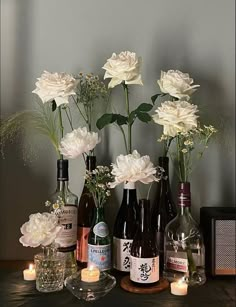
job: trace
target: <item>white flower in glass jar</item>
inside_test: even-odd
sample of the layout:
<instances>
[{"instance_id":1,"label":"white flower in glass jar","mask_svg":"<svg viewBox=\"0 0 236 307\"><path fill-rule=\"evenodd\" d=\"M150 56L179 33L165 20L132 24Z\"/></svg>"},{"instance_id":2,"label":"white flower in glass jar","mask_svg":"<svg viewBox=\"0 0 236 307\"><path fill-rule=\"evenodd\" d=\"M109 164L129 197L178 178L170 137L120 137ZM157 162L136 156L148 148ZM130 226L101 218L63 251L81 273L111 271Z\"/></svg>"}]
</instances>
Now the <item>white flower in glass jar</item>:
<instances>
[{"instance_id":1,"label":"white flower in glass jar","mask_svg":"<svg viewBox=\"0 0 236 307\"><path fill-rule=\"evenodd\" d=\"M110 88L112 88L119 84L120 84L125 81L125 84L134 84L143 85L141 78L140 70L141 64L141 57L138 57L135 52L125 51L119 54L113 53L111 58L109 58L103 67L106 71L104 77L104 79L108 78L112 78L108 86Z\"/></svg>"},{"instance_id":2,"label":"white flower in glass jar","mask_svg":"<svg viewBox=\"0 0 236 307\"><path fill-rule=\"evenodd\" d=\"M55 214L51 213L43 212L45 213L38 213L29 215L29 221L23 224L20 230L23 235L19 240L22 245L26 247L30 246L30 247L47 246L54 242L54 241L61 230L61 226L58 223L58 219Z\"/></svg>"},{"instance_id":3,"label":"white flower in glass jar","mask_svg":"<svg viewBox=\"0 0 236 307\"><path fill-rule=\"evenodd\" d=\"M168 94L173 97L180 99L184 99L189 100L191 95L195 92L200 85L193 85L194 80L186 73L182 73L181 71L177 70L169 70L166 72L161 71L161 75L160 80L157 81L158 84L160 88L161 92Z\"/></svg>"},{"instance_id":4,"label":"white flower in glass jar","mask_svg":"<svg viewBox=\"0 0 236 307\"><path fill-rule=\"evenodd\" d=\"M71 76L71 75L64 73L52 73L45 71L43 73L36 83L36 89L32 92L38 95L41 99L43 103L49 102L54 100L57 106L59 106L63 104L68 104L69 102L69 97L76 94L75 91L77 83L76 79Z\"/></svg>"},{"instance_id":5,"label":"white flower in glass jar","mask_svg":"<svg viewBox=\"0 0 236 307\"><path fill-rule=\"evenodd\" d=\"M193 129L197 128L197 120L198 116L196 114L198 110L197 106L189 103L186 101L167 101L163 103L162 102L161 106L156 109L157 114L153 115L153 120L158 124L163 125L163 134L170 137L175 137L179 133L185 133Z\"/></svg>"},{"instance_id":6,"label":"white flower in glass jar","mask_svg":"<svg viewBox=\"0 0 236 307\"><path fill-rule=\"evenodd\" d=\"M145 184L150 183L154 181L159 181L159 179L156 175L157 171L150 159L149 155L141 156L135 149L132 154L124 155L119 155L116 160L116 163L112 164L112 171L111 173L114 177L114 182L110 183L111 188L113 188L120 183L135 182L139 181Z\"/></svg>"},{"instance_id":7,"label":"white flower in glass jar","mask_svg":"<svg viewBox=\"0 0 236 307\"><path fill-rule=\"evenodd\" d=\"M86 127L82 127L84 128L79 128L72 131L72 132L68 133L62 138L59 149L61 154L68 158L76 158L82 154L93 150L98 143L100 142L100 137L99 139L98 133L93 132L89 132Z\"/></svg>"}]
</instances>

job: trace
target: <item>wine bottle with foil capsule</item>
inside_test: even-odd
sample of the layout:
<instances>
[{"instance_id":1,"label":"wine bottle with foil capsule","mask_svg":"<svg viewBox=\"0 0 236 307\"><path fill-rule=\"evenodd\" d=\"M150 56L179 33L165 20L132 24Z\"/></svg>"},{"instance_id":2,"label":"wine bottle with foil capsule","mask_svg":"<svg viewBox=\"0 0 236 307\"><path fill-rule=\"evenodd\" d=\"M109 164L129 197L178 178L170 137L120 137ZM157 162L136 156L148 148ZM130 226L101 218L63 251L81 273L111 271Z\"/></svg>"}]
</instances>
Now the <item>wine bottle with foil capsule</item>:
<instances>
[{"instance_id":1,"label":"wine bottle with foil capsule","mask_svg":"<svg viewBox=\"0 0 236 307\"><path fill-rule=\"evenodd\" d=\"M124 184L123 197L121 205L116 218L114 227L113 236L113 267L117 270L123 272L130 272L130 254L133 241L135 233L137 229L136 212L137 204L137 200L135 183L129 182Z\"/></svg>"},{"instance_id":2,"label":"wine bottle with foil capsule","mask_svg":"<svg viewBox=\"0 0 236 307\"><path fill-rule=\"evenodd\" d=\"M77 236L77 215L78 197L70 191L69 186L69 177L68 166L69 168L68 160L64 159L59 159L61 160L57 160L57 187L55 193L52 194L49 199L52 206L49 210L54 210L56 214L58 211L59 222L61 226L62 224L62 229L54 242L59 246L58 250L66 254L66 270L65 275L68 276L72 274L77 271L77 265L75 257L75 253ZM64 204L59 212L57 208L55 211L57 204L62 203Z\"/></svg>"},{"instance_id":3,"label":"wine bottle with foil capsule","mask_svg":"<svg viewBox=\"0 0 236 307\"><path fill-rule=\"evenodd\" d=\"M159 281L159 254L157 246L155 234L151 224L150 201L146 199L141 199L139 202L140 211L139 212L139 219L138 228L134 238L131 250L131 255L130 259L131 261L130 276L130 280L136 284L142 286L149 286L154 284Z\"/></svg>"},{"instance_id":4,"label":"wine bottle with foil capsule","mask_svg":"<svg viewBox=\"0 0 236 307\"><path fill-rule=\"evenodd\" d=\"M85 184L80 198L78 209L78 220L77 239L76 258L78 265L82 267L86 267L88 260L88 238L93 219L93 217L95 206L93 197L86 186ZM86 161L86 169L91 172L96 168L96 156L87 156Z\"/></svg>"},{"instance_id":5,"label":"wine bottle with foil capsule","mask_svg":"<svg viewBox=\"0 0 236 307\"><path fill-rule=\"evenodd\" d=\"M161 275L164 267L164 234L166 225L176 216L176 207L173 201L171 191L169 179L169 157L159 157L159 166L163 168L164 171L163 176L157 184L157 196L154 204L152 210L151 222L155 232L156 236L159 253L160 261L160 273Z\"/></svg>"}]
</instances>

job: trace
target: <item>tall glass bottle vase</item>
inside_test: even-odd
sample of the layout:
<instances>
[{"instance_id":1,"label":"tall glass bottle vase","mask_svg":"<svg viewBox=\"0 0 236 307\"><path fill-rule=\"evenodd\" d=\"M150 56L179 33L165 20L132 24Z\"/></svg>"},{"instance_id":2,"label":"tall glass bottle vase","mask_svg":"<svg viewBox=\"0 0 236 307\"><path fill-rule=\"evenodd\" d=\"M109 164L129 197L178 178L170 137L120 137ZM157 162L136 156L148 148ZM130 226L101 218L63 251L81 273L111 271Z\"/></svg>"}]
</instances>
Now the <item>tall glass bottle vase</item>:
<instances>
[{"instance_id":1,"label":"tall glass bottle vase","mask_svg":"<svg viewBox=\"0 0 236 307\"><path fill-rule=\"evenodd\" d=\"M160 273L161 275L164 267L164 233L166 225L176 216L176 207L174 203L172 198L170 185L169 178L169 157L159 157L159 166L163 168L165 172L164 171L163 178L158 182L157 189L157 197L152 209L152 216L151 220L156 234L157 243L159 252L160 262Z\"/></svg>"},{"instance_id":2,"label":"tall glass bottle vase","mask_svg":"<svg viewBox=\"0 0 236 307\"><path fill-rule=\"evenodd\" d=\"M165 233L164 254L165 259L164 274L163 272L164 277L171 281L178 280L183 277L190 285L199 285L204 284L206 280L205 271L205 250L202 235L197 224L192 217L190 210L191 205L190 184L189 182L179 183L178 204L178 214L166 227Z\"/></svg>"},{"instance_id":3,"label":"tall glass bottle vase","mask_svg":"<svg viewBox=\"0 0 236 307\"><path fill-rule=\"evenodd\" d=\"M153 228L151 226L150 201L146 199L141 199L139 202L140 210L139 215L139 221L137 230L132 244L130 260L131 260L130 277L131 281L138 285L147 286L153 285L155 283L159 280L159 255L155 235Z\"/></svg>"},{"instance_id":4,"label":"tall glass bottle vase","mask_svg":"<svg viewBox=\"0 0 236 307\"><path fill-rule=\"evenodd\" d=\"M86 186L84 186L80 199L78 209L78 227L77 240L76 257L78 265L82 267L86 267L88 260L88 238L93 219L93 217L95 206L93 197ZM93 171L96 167L96 156L87 156L86 163L86 170Z\"/></svg>"},{"instance_id":5,"label":"tall glass bottle vase","mask_svg":"<svg viewBox=\"0 0 236 307\"><path fill-rule=\"evenodd\" d=\"M130 256L131 248L134 236L137 228L136 217L137 199L136 192L135 183L128 183L124 185L123 196L122 202L115 221L113 236L113 267L118 270L124 272L130 272Z\"/></svg>"},{"instance_id":6,"label":"tall glass bottle vase","mask_svg":"<svg viewBox=\"0 0 236 307\"><path fill-rule=\"evenodd\" d=\"M111 269L111 240L107 223L105 221L104 214L104 210L103 206L100 207L96 206L95 211L93 222L91 228L89 235L88 242L88 266L92 265L98 267L100 271L106 271Z\"/></svg>"},{"instance_id":7,"label":"tall glass bottle vase","mask_svg":"<svg viewBox=\"0 0 236 307\"><path fill-rule=\"evenodd\" d=\"M55 241L59 246L58 251L65 253L66 260L66 264L65 277L70 275L77 271L77 266L75 257L74 252L76 248L77 232L77 213L78 197L69 190L68 160L61 159L57 161L57 187L55 193L51 195L50 200L52 204L51 210L55 209L55 204L59 204L62 202L64 203L64 207L59 214L59 223L63 226L62 230L59 235Z\"/></svg>"}]
</instances>

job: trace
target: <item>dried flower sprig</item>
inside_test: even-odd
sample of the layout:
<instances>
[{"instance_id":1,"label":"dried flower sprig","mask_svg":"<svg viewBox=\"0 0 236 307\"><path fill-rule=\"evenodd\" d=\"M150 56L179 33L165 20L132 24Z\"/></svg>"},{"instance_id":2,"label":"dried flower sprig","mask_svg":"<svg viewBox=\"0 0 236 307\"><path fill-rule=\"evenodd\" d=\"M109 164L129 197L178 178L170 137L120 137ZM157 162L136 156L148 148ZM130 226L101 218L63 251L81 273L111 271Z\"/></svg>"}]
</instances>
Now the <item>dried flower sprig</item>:
<instances>
[{"instance_id":1,"label":"dried flower sprig","mask_svg":"<svg viewBox=\"0 0 236 307\"><path fill-rule=\"evenodd\" d=\"M86 172L85 179L85 185L93 196L95 203L96 207L102 207L111 194L110 189L109 182L113 181L113 176L110 171L109 167L103 166L97 166L92 172L87 170Z\"/></svg>"}]
</instances>

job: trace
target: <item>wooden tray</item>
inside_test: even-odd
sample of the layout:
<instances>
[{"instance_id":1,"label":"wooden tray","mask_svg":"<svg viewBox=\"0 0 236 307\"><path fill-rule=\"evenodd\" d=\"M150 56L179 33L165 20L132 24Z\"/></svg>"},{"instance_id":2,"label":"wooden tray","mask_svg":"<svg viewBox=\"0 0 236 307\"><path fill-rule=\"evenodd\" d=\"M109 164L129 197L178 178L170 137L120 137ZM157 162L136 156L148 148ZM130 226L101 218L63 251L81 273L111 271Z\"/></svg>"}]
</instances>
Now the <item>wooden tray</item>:
<instances>
[{"instance_id":1,"label":"wooden tray","mask_svg":"<svg viewBox=\"0 0 236 307\"><path fill-rule=\"evenodd\" d=\"M160 292L169 288L169 282L165 279L161 278L158 283L157 283L154 285L149 287L145 287L137 286L131 282L129 274L128 276L124 276L121 280L121 288L129 292L141 294L151 294Z\"/></svg>"}]
</instances>

